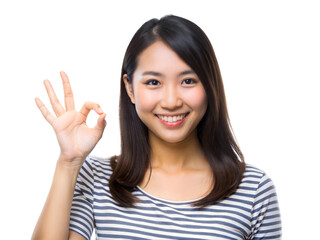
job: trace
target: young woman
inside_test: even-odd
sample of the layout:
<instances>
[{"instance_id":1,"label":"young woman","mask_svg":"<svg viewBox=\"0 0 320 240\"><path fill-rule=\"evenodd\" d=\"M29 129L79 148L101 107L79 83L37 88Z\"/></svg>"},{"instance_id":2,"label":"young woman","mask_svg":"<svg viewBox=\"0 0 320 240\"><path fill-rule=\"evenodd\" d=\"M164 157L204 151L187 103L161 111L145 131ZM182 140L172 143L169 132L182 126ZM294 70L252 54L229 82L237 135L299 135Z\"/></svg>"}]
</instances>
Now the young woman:
<instances>
[{"instance_id":1,"label":"young woman","mask_svg":"<svg viewBox=\"0 0 320 240\"><path fill-rule=\"evenodd\" d=\"M106 124L105 115L98 104L87 101L79 112L75 111L72 91L66 74L61 72L65 96L65 109L59 102L49 81L44 82L47 91L56 116L50 113L40 100L36 99L37 105L45 118L54 128L61 150L51 189L33 235L33 239L90 239L94 228L98 239L281 239L281 224L276 193L272 182L264 172L244 163L244 159L232 133L228 115L222 80L218 64L210 42L203 31L193 23L183 18L175 16L166 16L159 20L153 19L143 24L134 36L129 45L124 58L121 76L120 111L121 143L121 154L110 159L104 159L88 156L101 137ZM86 127L86 118L91 109L100 115L95 128Z\"/></svg>"}]
</instances>

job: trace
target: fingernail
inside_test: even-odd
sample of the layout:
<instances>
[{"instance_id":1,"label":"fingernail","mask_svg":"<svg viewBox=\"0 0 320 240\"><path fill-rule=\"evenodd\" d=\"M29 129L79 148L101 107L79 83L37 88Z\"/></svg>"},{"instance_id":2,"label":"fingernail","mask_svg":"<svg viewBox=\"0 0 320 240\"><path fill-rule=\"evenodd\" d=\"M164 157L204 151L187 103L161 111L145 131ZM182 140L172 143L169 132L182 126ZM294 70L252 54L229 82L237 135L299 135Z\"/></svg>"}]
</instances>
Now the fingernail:
<instances>
[{"instance_id":1,"label":"fingernail","mask_svg":"<svg viewBox=\"0 0 320 240\"><path fill-rule=\"evenodd\" d=\"M98 109L98 110L101 114L104 113L102 109L101 108L100 106Z\"/></svg>"}]
</instances>

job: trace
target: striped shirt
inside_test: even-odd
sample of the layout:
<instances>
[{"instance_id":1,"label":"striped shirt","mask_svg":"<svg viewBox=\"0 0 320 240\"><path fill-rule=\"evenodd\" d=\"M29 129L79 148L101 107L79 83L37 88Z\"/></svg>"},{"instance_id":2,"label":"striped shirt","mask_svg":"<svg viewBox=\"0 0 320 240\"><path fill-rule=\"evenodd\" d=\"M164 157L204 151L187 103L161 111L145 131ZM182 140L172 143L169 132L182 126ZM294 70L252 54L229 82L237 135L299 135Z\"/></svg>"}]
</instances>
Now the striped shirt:
<instances>
[{"instance_id":1,"label":"striped shirt","mask_svg":"<svg viewBox=\"0 0 320 240\"><path fill-rule=\"evenodd\" d=\"M96 239L185 239L235 239L281 239L281 224L277 198L274 186L269 177L262 171L248 164L242 181L236 192L226 199L216 204L208 206L200 210L192 205L193 201L169 201L152 196L137 187L133 194L140 199L135 208L127 208L119 206L111 196L108 185L108 180L112 172L109 160L92 157L88 157L79 172L72 205L69 228L89 240L95 228Z\"/></svg>"}]
</instances>

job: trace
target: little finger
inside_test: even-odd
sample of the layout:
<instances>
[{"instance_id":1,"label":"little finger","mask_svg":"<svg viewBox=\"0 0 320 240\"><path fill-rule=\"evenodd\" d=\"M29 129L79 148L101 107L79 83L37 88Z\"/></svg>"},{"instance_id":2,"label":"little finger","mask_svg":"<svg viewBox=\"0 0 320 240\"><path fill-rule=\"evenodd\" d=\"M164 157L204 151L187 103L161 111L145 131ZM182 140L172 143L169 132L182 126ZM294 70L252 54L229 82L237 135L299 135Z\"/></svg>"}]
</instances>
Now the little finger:
<instances>
[{"instance_id":1,"label":"little finger","mask_svg":"<svg viewBox=\"0 0 320 240\"><path fill-rule=\"evenodd\" d=\"M51 126L53 122L56 119L49 111L45 106L42 101L38 98L35 98L35 101L37 106L44 117L49 123Z\"/></svg>"}]
</instances>

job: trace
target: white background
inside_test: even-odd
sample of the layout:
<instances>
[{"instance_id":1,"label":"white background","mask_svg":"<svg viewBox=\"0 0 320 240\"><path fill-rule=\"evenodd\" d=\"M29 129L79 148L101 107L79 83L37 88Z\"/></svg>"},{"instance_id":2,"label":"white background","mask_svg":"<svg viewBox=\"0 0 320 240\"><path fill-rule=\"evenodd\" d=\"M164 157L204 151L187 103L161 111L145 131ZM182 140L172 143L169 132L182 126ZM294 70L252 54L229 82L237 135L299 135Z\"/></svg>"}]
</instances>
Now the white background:
<instances>
[{"instance_id":1,"label":"white background","mask_svg":"<svg viewBox=\"0 0 320 240\"><path fill-rule=\"evenodd\" d=\"M200 26L207 34L211 40L221 67L231 120L236 136L248 162L264 170L273 179L278 193L283 223L283 239L314 239L318 235L319 219L319 119L320 41L320 8L315 1L258 1L200 1L113 1L11 1L0 2L0 92L1 114L0 134L1 138L0 197L0 225L1 239L30 239L31 235L44 203L50 186L59 150L54 133L35 105L34 98L39 96L49 107L49 102L42 83L45 78L51 80L59 96L63 97L59 71L63 70L68 74L72 84L78 109L88 100L98 102L107 114L108 125L103 138L92 153L97 156L106 157L119 153L118 97L122 59L126 48L135 31L147 20L173 14L188 18ZM89 124L93 125L96 120L96 114L90 114Z\"/></svg>"}]
</instances>

